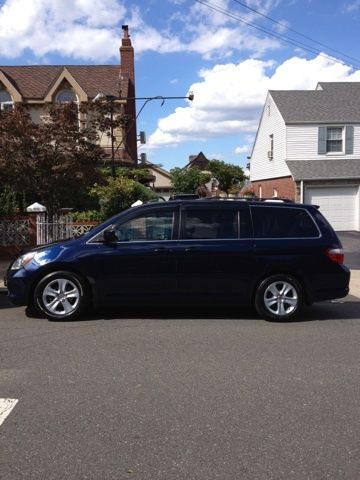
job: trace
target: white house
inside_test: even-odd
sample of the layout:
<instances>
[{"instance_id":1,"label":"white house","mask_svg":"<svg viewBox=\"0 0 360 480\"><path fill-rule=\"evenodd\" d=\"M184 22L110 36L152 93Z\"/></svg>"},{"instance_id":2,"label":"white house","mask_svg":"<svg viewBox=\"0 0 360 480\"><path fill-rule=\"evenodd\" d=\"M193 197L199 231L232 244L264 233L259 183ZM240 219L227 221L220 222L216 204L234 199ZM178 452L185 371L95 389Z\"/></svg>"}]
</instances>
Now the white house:
<instances>
[{"instance_id":1,"label":"white house","mask_svg":"<svg viewBox=\"0 0 360 480\"><path fill-rule=\"evenodd\" d=\"M250 180L258 197L286 197L296 201L317 204L336 230L360 230L360 82L320 82L314 91L269 91L259 125L250 160Z\"/></svg>"}]
</instances>

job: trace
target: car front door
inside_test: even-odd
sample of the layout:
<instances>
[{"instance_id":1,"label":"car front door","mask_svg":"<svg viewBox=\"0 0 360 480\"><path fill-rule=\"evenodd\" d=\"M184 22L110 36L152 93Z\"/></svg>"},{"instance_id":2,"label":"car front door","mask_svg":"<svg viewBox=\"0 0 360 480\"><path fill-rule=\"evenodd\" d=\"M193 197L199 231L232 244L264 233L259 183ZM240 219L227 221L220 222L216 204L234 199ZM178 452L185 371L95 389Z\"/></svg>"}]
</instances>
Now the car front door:
<instances>
[{"instance_id":1,"label":"car front door","mask_svg":"<svg viewBox=\"0 0 360 480\"><path fill-rule=\"evenodd\" d=\"M134 214L129 217L110 227L113 237L112 241L107 240L98 236L92 243L93 251L91 257L92 265L91 269L93 273L97 291L102 300L109 304L123 303L136 297L149 299L174 293L177 287L176 276L176 260L172 249L178 216L175 208L158 208L154 207Z\"/></svg>"}]
</instances>

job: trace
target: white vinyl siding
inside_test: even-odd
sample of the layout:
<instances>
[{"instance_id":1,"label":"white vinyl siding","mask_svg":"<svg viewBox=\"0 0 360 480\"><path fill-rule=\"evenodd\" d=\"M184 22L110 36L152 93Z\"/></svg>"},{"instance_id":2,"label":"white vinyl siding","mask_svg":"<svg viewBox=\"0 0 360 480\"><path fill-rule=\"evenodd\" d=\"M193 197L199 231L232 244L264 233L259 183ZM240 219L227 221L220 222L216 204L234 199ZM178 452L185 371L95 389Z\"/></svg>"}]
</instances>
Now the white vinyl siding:
<instances>
[{"instance_id":1,"label":"white vinyl siding","mask_svg":"<svg viewBox=\"0 0 360 480\"><path fill-rule=\"evenodd\" d=\"M268 94L261 119L251 158L250 167L250 177L251 181L288 176L291 175L289 170L285 162L286 148L286 129L284 121L279 111L270 94ZM268 153L271 149L271 135L273 135L273 158L269 160Z\"/></svg>"},{"instance_id":2,"label":"white vinyl siding","mask_svg":"<svg viewBox=\"0 0 360 480\"><path fill-rule=\"evenodd\" d=\"M318 125L287 125L286 130L286 142L287 160L314 160L337 159L355 159L360 157L360 125L354 125L353 153L349 154L333 152L326 154L318 154Z\"/></svg>"}]
</instances>

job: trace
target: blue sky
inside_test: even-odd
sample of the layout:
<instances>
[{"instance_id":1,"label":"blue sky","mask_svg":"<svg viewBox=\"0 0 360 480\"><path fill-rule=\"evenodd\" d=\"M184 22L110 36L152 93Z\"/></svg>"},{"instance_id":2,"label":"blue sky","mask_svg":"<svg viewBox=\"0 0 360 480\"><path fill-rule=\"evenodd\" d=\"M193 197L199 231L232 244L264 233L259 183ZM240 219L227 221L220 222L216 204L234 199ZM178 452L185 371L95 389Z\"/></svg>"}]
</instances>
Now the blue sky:
<instances>
[{"instance_id":1,"label":"blue sky","mask_svg":"<svg viewBox=\"0 0 360 480\"><path fill-rule=\"evenodd\" d=\"M118 62L122 23L128 24L136 55L136 87L138 96L185 96L192 89L196 97L192 103L182 100L149 103L139 117L138 130L146 131L148 142L142 149L152 162L161 164L167 169L186 164L189 155L203 151L208 158L215 158L245 166L250 152L263 105L268 89L314 89L318 81L360 81L360 55L357 48L360 43L360 0L201 0L214 8L193 0L0 0L0 65L57 64L105 64ZM291 45L245 24L240 21L250 22L277 35L283 35L307 45L311 52L297 45ZM278 21L281 25L270 21L247 8L243 4ZM284 26L311 38L302 37Z\"/></svg>"}]
</instances>

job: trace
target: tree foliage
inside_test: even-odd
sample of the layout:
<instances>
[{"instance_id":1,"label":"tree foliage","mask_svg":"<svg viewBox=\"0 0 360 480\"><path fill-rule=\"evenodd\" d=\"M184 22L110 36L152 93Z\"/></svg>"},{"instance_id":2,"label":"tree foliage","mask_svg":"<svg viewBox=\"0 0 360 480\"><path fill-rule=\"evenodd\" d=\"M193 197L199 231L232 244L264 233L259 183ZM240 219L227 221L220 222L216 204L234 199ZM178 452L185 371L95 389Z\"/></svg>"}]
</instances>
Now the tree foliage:
<instances>
[{"instance_id":1,"label":"tree foliage","mask_svg":"<svg viewBox=\"0 0 360 480\"><path fill-rule=\"evenodd\" d=\"M27 204L37 201L44 204L50 214L62 207L78 207L90 186L99 179L98 163L104 156L104 152L96 143L98 138L95 126L89 123L79 128L79 123L77 106L73 104L51 105L43 122L39 125L33 122L25 106L16 107L13 111L0 111L0 182L6 184L14 191L18 198L24 198Z\"/></svg>"},{"instance_id":2,"label":"tree foliage","mask_svg":"<svg viewBox=\"0 0 360 480\"><path fill-rule=\"evenodd\" d=\"M90 192L93 197L96 198L100 206L100 213L102 218L107 218L116 214L130 207L136 200L146 201L156 197L156 195L151 189L132 179L127 178L123 176L114 178L108 176L106 183L102 185L97 184L92 188Z\"/></svg>"},{"instance_id":3,"label":"tree foliage","mask_svg":"<svg viewBox=\"0 0 360 480\"><path fill-rule=\"evenodd\" d=\"M187 169L182 169L177 167L170 170L172 187L176 193L183 193L185 194L190 193L194 193L198 190L196 189L210 180L210 175L202 172L198 167L194 167Z\"/></svg>"},{"instance_id":4,"label":"tree foliage","mask_svg":"<svg viewBox=\"0 0 360 480\"><path fill-rule=\"evenodd\" d=\"M14 191L7 185L4 185L0 194L0 216L4 216L9 217L14 216L18 213L18 206L16 196Z\"/></svg>"},{"instance_id":5,"label":"tree foliage","mask_svg":"<svg viewBox=\"0 0 360 480\"><path fill-rule=\"evenodd\" d=\"M227 163L223 161L219 160L210 160L208 164L207 168L218 181L219 183L219 189L224 192L229 193L232 188L236 185L242 184L245 178L242 168L236 165Z\"/></svg>"}]
</instances>

